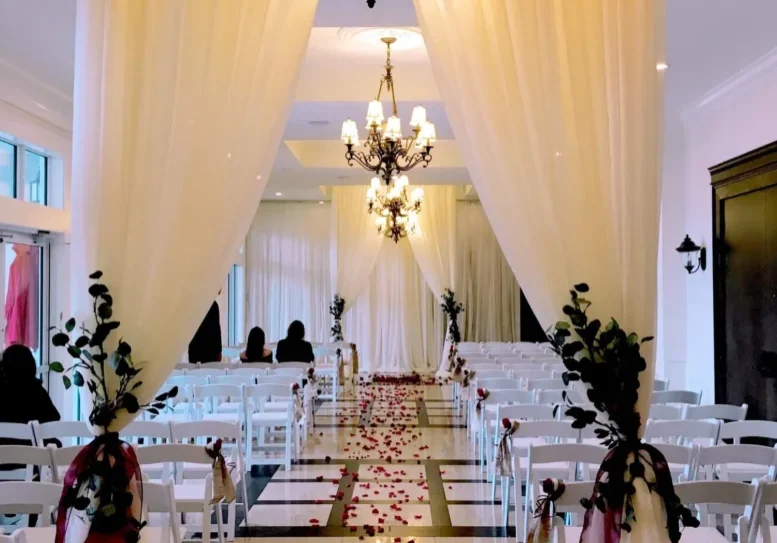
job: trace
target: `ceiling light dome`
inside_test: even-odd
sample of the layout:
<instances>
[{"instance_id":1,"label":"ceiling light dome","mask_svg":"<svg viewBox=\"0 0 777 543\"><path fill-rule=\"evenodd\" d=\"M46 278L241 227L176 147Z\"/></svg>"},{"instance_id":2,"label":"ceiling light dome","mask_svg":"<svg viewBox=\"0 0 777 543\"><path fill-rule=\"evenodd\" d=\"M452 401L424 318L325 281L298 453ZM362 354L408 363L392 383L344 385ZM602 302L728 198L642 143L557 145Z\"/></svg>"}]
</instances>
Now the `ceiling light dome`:
<instances>
[{"instance_id":1,"label":"ceiling light dome","mask_svg":"<svg viewBox=\"0 0 777 543\"><path fill-rule=\"evenodd\" d=\"M364 27L346 27L340 29L337 34L339 39L349 41L354 41L379 48L384 48L382 41L383 38L390 37L397 39L392 45L393 51L409 50L423 47L424 41L419 28L409 27L386 28Z\"/></svg>"}]
</instances>

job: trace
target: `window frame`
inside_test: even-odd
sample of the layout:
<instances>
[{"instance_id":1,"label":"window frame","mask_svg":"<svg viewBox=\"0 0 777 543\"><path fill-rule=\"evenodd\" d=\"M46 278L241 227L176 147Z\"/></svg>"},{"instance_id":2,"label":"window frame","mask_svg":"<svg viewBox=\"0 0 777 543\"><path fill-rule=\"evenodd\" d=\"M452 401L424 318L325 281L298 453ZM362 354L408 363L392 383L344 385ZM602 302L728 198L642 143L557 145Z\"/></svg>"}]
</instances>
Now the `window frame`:
<instances>
[{"instance_id":1,"label":"window frame","mask_svg":"<svg viewBox=\"0 0 777 543\"><path fill-rule=\"evenodd\" d=\"M10 145L14 148L14 176L13 193L12 198L30 203L36 205L42 205L48 207L50 198L51 159L51 155L36 146L26 144L23 142L0 136L0 142ZM42 203L28 201L24 199L25 191L26 152L41 156L44 160L45 187L43 188Z\"/></svg>"}]
</instances>

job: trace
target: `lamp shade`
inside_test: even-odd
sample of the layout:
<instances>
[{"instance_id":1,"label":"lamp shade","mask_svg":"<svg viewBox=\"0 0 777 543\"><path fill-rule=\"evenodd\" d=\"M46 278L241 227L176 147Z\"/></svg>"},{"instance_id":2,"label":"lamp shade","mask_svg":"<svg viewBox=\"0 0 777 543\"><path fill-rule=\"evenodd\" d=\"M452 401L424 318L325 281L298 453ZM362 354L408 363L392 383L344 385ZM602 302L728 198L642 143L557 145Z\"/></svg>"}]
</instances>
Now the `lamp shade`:
<instances>
[{"instance_id":1,"label":"lamp shade","mask_svg":"<svg viewBox=\"0 0 777 543\"><path fill-rule=\"evenodd\" d=\"M383 136L384 139L390 141L396 141L402 138L401 127L401 122L399 118L400 117L392 116L387 119L386 127Z\"/></svg>"},{"instance_id":2,"label":"lamp shade","mask_svg":"<svg viewBox=\"0 0 777 543\"><path fill-rule=\"evenodd\" d=\"M359 145L358 128L354 120L348 119L343 122L341 136L342 141L347 145Z\"/></svg>"},{"instance_id":3,"label":"lamp shade","mask_svg":"<svg viewBox=\"0 0 777 543\"><path fill-rule=\"evenodd\" d=\"M422 127L427 122L426 111L424 107L419 105L414 108L411 117L410 126L414 128L418 127Z\"/></svg>"},{"instance_id":4,"label":"lamp shade","mask_svg":"<svg viewBox=\"0 0 777 543\"><path fill-rule=\"evenodd\" d=\"M418 148L425 147L429 147L433 146L436 141L436 128L434 123L427 121L421 128L416 144Z\"/></svg>"},{"instance_id":5,"label":"lamp shade","mask_svg":"<svg viewBox=\"0 0 777 543\"><path fill-rule=\"evenodd\" d=\"M367 115L366 119L368 124L368 128L375 126L380 126L384 119L382 104L379 100L374 100L369 103Z\"/></svg>"}]
</instances>

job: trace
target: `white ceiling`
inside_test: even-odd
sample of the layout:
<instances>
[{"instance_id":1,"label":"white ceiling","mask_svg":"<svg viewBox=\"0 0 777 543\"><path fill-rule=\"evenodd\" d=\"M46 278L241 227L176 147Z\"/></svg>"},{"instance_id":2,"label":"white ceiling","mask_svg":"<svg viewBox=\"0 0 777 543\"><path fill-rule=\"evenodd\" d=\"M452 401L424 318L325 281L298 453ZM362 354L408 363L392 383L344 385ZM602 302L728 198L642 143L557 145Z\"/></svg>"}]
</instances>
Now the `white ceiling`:
<instances>
[{"instance_id":1,"label":"white ceiling","mask_svg":"<svg viewBox=\"0 0 777 543\"><path fill-rule=\"evenodd\" d=\"M327 199L320 187L328 185L365 183L370 175L356 166L348 168L343 157L344 147L338 143L341 121L351 116L362 126L367 101L373 98L384 61L384 45L344 39L363 27L415 27L417 23L412 0L377 0L376 8L368 9L364 0L320 0L295 99L265 196L272 199ZM773 28L777 17L777 0L667 0L667 59L668 63L666 97L667 143L674 146L681 140L681 110L711 89L776 47L777 35ZM75 0L0 0L0 98L70 130L72 102ZM412 106L422 103L437 126L439 149L429 169L412 171L412 182L468 184L470 179L461 161L429 64L429 59L423 46L417 49L393 52L400 117L407 122Z\"/></svg>"}]
</instances>

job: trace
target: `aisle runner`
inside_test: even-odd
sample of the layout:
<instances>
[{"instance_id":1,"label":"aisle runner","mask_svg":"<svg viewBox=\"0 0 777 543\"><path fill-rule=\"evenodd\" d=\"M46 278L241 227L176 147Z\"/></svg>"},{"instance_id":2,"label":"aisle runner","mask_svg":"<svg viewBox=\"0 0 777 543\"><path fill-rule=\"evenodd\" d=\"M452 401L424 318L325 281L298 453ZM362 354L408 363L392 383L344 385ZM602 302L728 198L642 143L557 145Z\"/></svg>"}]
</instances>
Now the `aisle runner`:
<instances>
[{"instance_id":1,"label":"aisle runner","mask_svg":"<svg viewBox=\"0 0 777 543\"><path fill-rule=\"evenodd\" d=\"M324 402L315 410L316 427L299 462L288 472L273 466L265 467L250 480L249 497L253 504L248 514L249 526L242 525L238 535L254 537L354 537L355 542L360 536L425 537L508 536L501 526L501 492L497 487L496 502L491 502L491 486L477 465L462 417L457 417L450 399L450 388L437 385L363 384L358 386L355 398Z\"/></svg>"}]
</instances>

